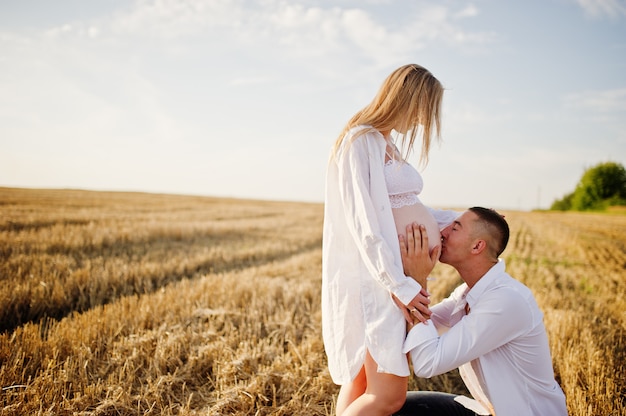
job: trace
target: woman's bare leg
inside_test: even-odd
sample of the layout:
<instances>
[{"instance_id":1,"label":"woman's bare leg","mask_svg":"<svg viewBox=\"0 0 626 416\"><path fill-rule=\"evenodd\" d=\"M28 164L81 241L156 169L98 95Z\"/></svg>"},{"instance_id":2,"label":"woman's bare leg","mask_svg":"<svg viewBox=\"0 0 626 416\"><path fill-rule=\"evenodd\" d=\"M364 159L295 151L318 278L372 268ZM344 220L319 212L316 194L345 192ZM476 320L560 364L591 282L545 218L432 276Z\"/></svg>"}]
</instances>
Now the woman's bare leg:
<instances>
[{"instance_id":1,"label":"woman's bare leg","mask_svg":"<svg viewBox=\"0 0 626 416\"><path fill-rule=\"evenodd\" d=\"M407 388L408 384L408 377L402 377L386 373L379 373L377 370L378 366L368 351L365 360L365 374L367 386L364 393L356 398L342 413L342 416L371 415L387 416L399 410L403 405L406 399Z\"/></svg>"},{"instance_id":2,"label":"woman's bare leg","mask_svg":"<svg viewBox=\"0 0 626 416\"><path fill-rule=\"evenodd\" d=\"M336 410L336 415L341 416L348 406L361 395L365 393L367 383L365 369L364 365L355 379L349 383L342 385L337 399Z\"/></svg>"}]
</instances>

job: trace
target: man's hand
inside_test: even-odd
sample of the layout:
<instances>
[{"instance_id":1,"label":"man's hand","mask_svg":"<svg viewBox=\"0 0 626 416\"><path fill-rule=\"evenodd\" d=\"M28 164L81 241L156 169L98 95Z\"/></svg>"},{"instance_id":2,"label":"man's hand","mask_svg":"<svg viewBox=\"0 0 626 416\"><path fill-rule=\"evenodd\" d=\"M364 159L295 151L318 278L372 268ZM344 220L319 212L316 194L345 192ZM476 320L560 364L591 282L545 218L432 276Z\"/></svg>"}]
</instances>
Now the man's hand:
<instances>
[{"instance_id":1,"label":"man's hand","mask_svg":"<svg viewBox=\"0 0 626 416\"><path fill-rule=\"evenodd\" d=\"M402 260L405 275L412 277L425 289L427 288L426 280L437 262L440 254L441 246L440 244L434 247L431 253L429 250L429 244L427 232L424 226L414 223L406 226L407 236L399 235Z\"/></svg>"}]
</instances>

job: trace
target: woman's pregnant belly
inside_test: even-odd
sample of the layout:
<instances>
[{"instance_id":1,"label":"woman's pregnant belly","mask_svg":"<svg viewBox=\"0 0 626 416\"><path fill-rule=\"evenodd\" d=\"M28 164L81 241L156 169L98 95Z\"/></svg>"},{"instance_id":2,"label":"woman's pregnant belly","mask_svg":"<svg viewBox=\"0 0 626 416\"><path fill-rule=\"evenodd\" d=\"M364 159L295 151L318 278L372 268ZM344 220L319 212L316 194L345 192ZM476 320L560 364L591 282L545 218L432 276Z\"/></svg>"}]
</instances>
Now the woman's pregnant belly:
<instances>
[{"instance_id":1,"label":"woman's pregnant belly","mask_svg":"<svg viewBox=\"0 0 626 416\"><path fill-rule=\"evenodd\" d=\"M438 225L435 219L428 209L420 202L412 205L406 205L399 208L392 208L393 215L398 235L402 235L406 236L406 226L413 223L422 224L425 226L428 236L430 250L441 243L441 237Z\"/></svg>"}]
</instances>

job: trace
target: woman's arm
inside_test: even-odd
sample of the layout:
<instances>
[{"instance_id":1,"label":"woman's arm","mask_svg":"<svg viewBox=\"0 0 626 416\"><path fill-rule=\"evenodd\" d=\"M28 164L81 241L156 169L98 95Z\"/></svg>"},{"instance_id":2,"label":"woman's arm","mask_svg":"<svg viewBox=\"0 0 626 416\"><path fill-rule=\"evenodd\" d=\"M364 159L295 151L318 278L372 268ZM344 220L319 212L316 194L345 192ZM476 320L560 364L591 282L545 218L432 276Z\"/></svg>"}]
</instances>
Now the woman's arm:
<instances>
[{"instance_id":1,"label":"woman's arm","mask_svg":"<svg viewBox=\"0 0 626 416\"><path fill-rule=\"evenodd\" d=\"M404 275L403 271L396 262L391 247L383 237L378 215L379 208L375 207L370 190L371 174L382 174L383 156L375 153L377 149L373 149L368 144L368 140L375 144L376 137L371 137L369 132L352 141L348 136L336 155L335 163L337 163L340 200L344 213L344 217L349 230L355 240L364 263L374 278L405 305L414 303L421 290L421 285ZM370 172L370 157L381 157L380 164L381 168L379 172ZM392 215L389 207L389 212L381 214ZM413 305L418 308L417 302Z\"/></svg>"},{"instance_id":2,"label":"woman's arm","mask_svg":"<svg viewBox=\"0 0 626 416\"><path fill-rule=\"evenodd\" d=\"M399 235L400 245L400 249L404 271L405 274L416 280L425 290L427 287L427 277L432 271L438 260L441 246L437 245L430 254L429 249L429 241L428 234L425 227L421 224L413 223L406 226L406 236Z\"/></svg>"}]
</instances>

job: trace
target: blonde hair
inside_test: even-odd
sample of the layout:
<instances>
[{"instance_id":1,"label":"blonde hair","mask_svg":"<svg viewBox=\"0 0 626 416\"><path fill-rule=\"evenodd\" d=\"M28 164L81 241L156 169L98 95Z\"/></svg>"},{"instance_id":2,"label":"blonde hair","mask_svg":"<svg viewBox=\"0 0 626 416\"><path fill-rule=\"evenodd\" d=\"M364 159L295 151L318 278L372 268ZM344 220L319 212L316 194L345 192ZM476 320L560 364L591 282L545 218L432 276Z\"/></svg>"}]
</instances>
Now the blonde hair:
<instances>
[{"instance_id":1,"label":"blonde hair","mask_svg":"<svg viewBox=\"0 0 626 416\"><path fill-rule=\"evenodd\" d=\"M337 152L344 137L351 128L360 125L368 125L372 128L362 130L354 136L353 141L360 135L372 130L385 131L390 131L400 126L408 128L407 134L402 134L401 141L405 159L411 153L420 124L422 128L422 144L420 156L420 163L427 164L433 130L435 135L439 139L441 127L440 117L443 88L440 82L426 69L416 64L409 64L396 69L386 78L377 94L370 104L355 114L346 125L336 141L333 150L333 155Z\"/></svg>"}]
</instances>

